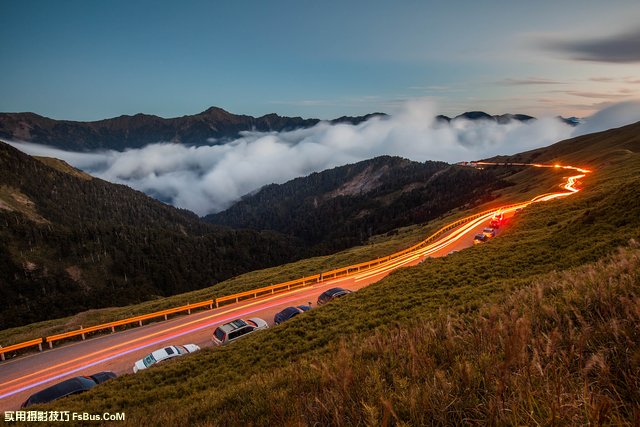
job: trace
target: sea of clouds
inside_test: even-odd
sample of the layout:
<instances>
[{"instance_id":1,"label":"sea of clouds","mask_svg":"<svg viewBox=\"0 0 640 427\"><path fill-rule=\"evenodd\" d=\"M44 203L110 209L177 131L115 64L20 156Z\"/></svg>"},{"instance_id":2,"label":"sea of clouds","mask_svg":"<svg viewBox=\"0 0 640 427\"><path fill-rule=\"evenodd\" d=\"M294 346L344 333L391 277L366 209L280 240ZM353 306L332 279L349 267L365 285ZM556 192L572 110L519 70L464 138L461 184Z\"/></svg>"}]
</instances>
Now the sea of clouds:
<instances>
[{"instance_id":1,"label":"sea of clouds","mask_svg":"<svg viewBox=\"0 0 640 427\"><path fill-rule=\"evenodd\" d=\"M243 132L238 139L217 145L189 146L162 142L120 152L111 150L88 153L70 152L32 143L10 142L14 146L28 154L60 158L78 168L107 181L124 184L170 204L204 215L224 210L244 195L271 183L280 183L318 171L383 155L396 155L417 161L434 160L453 162L479 159L501 154L506 155L549 145L562 139L619 126L640 120L640 102L629 102L605 108L574 128L553 117L542 118L524 123L516 121L501 125L491 121L456 120L449 123L435 121L435 107L430 101L409 101L396 113L389 117L375 117L358 125L320 123L314 127L284 132Z\"/></svg>"}]
</instances>

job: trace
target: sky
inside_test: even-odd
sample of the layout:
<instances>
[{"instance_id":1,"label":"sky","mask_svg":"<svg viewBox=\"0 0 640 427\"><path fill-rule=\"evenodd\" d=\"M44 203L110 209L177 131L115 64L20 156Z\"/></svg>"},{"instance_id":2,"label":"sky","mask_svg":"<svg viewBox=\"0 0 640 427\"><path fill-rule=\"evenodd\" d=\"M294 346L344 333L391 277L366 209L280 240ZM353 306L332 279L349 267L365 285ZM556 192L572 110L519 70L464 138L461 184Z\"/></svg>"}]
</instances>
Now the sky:
<instances>
[{"instance_id":1,"label":"sky","mask_svg":"<svg viewBox=\"0 0 640 427\"><path fill-rule=\"evenodd\" d=\"M167 117L195 114L215 105L234 113L258 116L270 113L325 119L380 111L391 113L402 110L408 99L428 99L439 113L454 115L477 109L494 114L509 112L538 116L588 116L615 103L640 99L640 1L540 0L536 2L472 1L305 1L172 1L0 0L0 59L0 112L32 112L56 119L88 121L142 112Z\"/></svg>"}]
</instances>

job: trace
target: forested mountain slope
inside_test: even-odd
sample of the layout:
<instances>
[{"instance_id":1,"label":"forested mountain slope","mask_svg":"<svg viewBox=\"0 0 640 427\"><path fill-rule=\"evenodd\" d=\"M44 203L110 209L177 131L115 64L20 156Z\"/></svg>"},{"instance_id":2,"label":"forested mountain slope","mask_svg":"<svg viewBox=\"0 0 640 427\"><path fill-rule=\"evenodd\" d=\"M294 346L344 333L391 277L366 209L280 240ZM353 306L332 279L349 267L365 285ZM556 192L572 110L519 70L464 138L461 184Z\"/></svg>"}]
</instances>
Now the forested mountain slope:
<instances>
[{"instance_id":1,"label":"forested mountain slope","mask_svg":"<svg viewBox=\"0 0 640 427\"><path fill-rule=\"evenodd\" d=\"M125 186L112 184L86 175L60 162L47 161L55 168L22 153L7 144L0 143L0 325L7 327L68 315L91 308L130 304L158 296L165 296L200 288L244 272L289 261L303 254L294 239L268 232L236 231L202 222L195 214L163 204Z\"/></svg>"},{"instance_id":2,"label":"forested mountain slope","mask_svg":"<svg viewBox=\"0 0 640 427\"><path fill-rule=\"evenodd\" d=\"M486 171L454 166L441 162L416 162L397 157L382 156L298 178L281 185L272 184L264 187L256 193L247 196L225 211L205 217L207 221L236 228L248 228L258 230L273 230L301 239L321 252L337 250L364 243L370 236L388 232L399 227L426 222L454 208L473 205L490 200L492 191L509 185L502 179L518 169L506 169Z\"/></svg>"}]
</instances>

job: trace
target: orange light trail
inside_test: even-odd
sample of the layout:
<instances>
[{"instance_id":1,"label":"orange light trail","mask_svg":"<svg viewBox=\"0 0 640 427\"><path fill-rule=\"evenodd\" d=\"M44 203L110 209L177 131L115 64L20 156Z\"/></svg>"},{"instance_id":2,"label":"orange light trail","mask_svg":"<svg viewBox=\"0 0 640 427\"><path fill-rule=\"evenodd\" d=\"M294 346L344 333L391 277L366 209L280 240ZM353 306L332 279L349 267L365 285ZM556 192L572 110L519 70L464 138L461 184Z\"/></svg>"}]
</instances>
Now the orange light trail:
<instances>
[{"instance_id":1,"label":"orange light trail","mask_svg":"<svg viewBox=\"0 0 640 427\"><path fill-rule=\"evenodd\" d=\"M571 166L565 166L557 164L552 165L519 163L518 166L527 166L570 169L582 172L580 175L571 176L567 178L567 182L561 186L569 192L544 194L535 197L529 201L509 208L498 208L494 211L467 223L457 229L452 233L433 243L412 253L407 254L379 265L364 272L355 274L355 280L356 282L368 279L372 277L390 272L398 268L406 265L422 257L433 253L457 241L466 235L467 232L488 219L499 213L509 213L521 208L527 207L531 203L548 201L553 199L570 195L580 191L575 185L581 179L585 177L589 170ZM496 165L495 163L483 162L476 162L476 164L487 165Z\"/></svg>"}]
</instances>

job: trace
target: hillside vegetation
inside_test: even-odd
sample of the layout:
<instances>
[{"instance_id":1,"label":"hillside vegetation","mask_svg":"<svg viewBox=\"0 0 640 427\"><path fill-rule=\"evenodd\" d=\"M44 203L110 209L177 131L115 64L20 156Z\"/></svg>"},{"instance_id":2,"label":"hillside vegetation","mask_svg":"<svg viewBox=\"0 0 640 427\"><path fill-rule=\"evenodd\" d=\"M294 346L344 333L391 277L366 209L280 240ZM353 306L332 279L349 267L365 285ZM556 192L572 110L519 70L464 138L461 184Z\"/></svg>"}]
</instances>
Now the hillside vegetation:
<instances>
[{"instance_id":1,"label":"hillside vegetation","mask_svg":"<svg viewBox=\"0 0 640 427\"><path fill-rule=\"evenodd\" d=\"M386 233L397 228L431 220L457 207L475 205L492 200L493 191L510 186L504 178L516 172L516 168L505 169L479 170L450 165L443 162L416 162L397 157L382 156L373 159L339 167L293 180L281 185L273 184L263 188L255 194L247 196L225 211L204 218L210 222L235 228L248 228L256 230L271 230L300 239L316 253L322 254L351 247L365 243L371 236Z\"/></svg>"},{"instance_id":2,"label":"hillside vegetation","mask_svg":"<svg viewBox=\"0 0 640 427\"><path fill-rule=\"evenodd\" d=\"M149 371L122 377L86 393L52 405L49 409L94 412L127 410L127 424L146 425L351 425L498 424L502 425L597 424L634 425L640 420L640 250L637 242L640 235L640 201L636 195L640 180L640 123L626 128L564 142L560 147L576 146L576 158L569 149L560 159L568 165L588 161L594 171L587 179L584 190L568 198L530 206L495 240L444 258L432 259L416 267L398 271L381 281L320 309L313 310L282 325L244 339L228 347L205 350ZM559 158L554 145L538 157ZM610 159L625 138L625 155ZM608 139L606 148L598 144Z\"/></svg>"}]
</instances>

